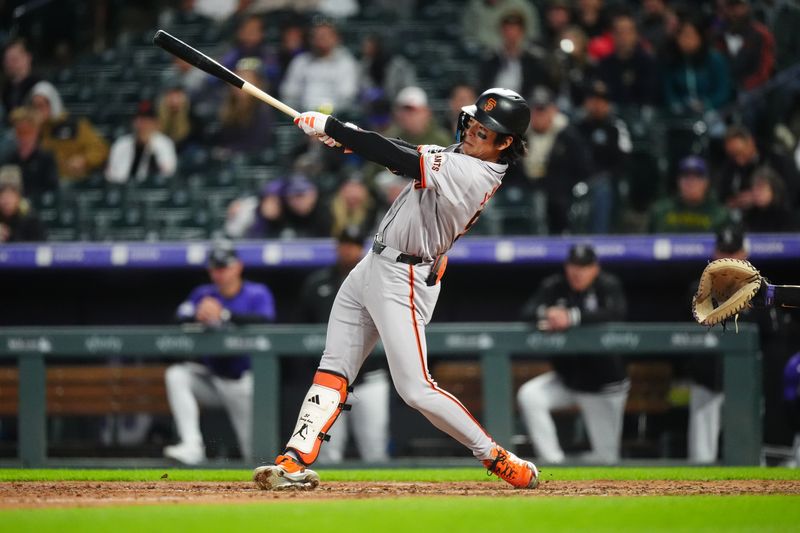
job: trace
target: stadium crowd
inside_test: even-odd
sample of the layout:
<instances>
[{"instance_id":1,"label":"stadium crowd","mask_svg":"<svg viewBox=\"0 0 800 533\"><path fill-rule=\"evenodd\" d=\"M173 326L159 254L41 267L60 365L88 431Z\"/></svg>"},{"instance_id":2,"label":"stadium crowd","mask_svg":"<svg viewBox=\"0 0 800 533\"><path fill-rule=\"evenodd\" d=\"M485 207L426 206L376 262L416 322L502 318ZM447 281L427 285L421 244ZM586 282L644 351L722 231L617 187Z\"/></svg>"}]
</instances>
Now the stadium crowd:
<instances>
[{"instance_id":1,"label":"stadium crowd","mask_svg":"<svg viewBox=\"0 0 800 533\"><path fill-rule=\"evenodd\" d=\"M667 232L710 232L731 221L758 233L796 230L800 168L800 89L793 77L800 46L792 21L800 20L800 4L793 2L623 0L472 0L464 11L457 44L434 39L426 18L459 10L451 3L305 2L288 7L276 2L232 2L230 13L213 10L214 2L182 1L169 8L151 9L159 24L188 40L194 35L223 65L295 108L328 111L364 127L419 143L451 145L458 110L492 85L514 89L527 98L532 110L526 158L508 175L486 218L496 221L477 226L476 232L500 234L549 234ZM275 110L149 45L152 32L130 30L99 54L84 53L64 66L40 68L25 37L10 33L3 49L2 122L0 133L0 162L22 173L22 210L28 218L40 217L53 240L193 239L225 234L235 238L331 237L352 223L370 231L401 185L395 178L354 156L331 152L284 127L290 122ZM377 21L396 20L394 32L373 32ZM132 52L137 68L115 64ZM5 241L25 240L17 231L3 231ZM16 228L15 220L3 218L4 227Z\"/></svg>"}]
</instances>

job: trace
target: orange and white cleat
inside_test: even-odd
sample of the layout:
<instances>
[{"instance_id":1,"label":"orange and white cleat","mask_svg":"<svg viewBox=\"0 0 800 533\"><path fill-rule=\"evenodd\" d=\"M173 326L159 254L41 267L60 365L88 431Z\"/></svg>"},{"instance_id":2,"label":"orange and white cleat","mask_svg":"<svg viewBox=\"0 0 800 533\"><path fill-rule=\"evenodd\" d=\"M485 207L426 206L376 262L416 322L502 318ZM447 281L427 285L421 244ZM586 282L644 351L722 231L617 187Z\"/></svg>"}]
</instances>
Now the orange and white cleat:
<instances>
[{"instance_id":1,"label":"orange and white cleat","mask_svg":"<svg viewBox=\"0 0 800 533\"><path fill-rule=\"evenodd\" d=\"M314 471L306 467L288 455L278 455L274 465L266 465L257 467L253 473L253 480L260 489L265 490L311 490L317 487L320 481L319 475Z\"/></svg>"},{"instance_id":2,"label":"orange and white cleat","mask_svg":"<svg viewBox=\"0 0 800 533\"><path fill-rule=\"evenodd\" d=\"M532 489L537 487L539 483L539 472L536 466L531 462L522 460L512 453L508 451L496 444L492 452L492 459L484 460L483 463L489 472L496 475L516 488L528 488Z\"/></svg>"}]
</instances>

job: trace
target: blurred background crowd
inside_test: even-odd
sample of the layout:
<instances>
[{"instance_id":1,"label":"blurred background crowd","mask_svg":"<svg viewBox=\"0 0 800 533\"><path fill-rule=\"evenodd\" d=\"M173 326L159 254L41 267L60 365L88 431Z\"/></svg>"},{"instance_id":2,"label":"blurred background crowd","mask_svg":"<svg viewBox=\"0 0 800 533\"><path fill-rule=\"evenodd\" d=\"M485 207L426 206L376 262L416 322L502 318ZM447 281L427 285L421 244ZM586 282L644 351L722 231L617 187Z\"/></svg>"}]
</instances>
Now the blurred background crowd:
<instances>
[{"instance_id":1,"label":"blurred background crowd","mask_svg":"<svg viewBox=\"0 0 800 533\"><path fill-rule=\"evenodd\" d=\"M800 2L729 0L506 0L361 2L312 0L303 2L185 0L166 2L85 1L0 2L3 61L0 155L3 195L0 241L69 240L192 240L224 235L235 238L331 237L352 223L371 231L405 181L355 156L333 153L297 134L288 117L151 45L155 29L163 28L215 58L247 80L299 110L322 110L371 129L421 144L451 145L458 111L489 86L504 86L522 94L532 107L528 157L512 171L473 233L549 235L596 233L710 232L732 221L750 232L780 232L796 230L800 169L800 84L798 78Z\"/></svg>"}]
</instances>

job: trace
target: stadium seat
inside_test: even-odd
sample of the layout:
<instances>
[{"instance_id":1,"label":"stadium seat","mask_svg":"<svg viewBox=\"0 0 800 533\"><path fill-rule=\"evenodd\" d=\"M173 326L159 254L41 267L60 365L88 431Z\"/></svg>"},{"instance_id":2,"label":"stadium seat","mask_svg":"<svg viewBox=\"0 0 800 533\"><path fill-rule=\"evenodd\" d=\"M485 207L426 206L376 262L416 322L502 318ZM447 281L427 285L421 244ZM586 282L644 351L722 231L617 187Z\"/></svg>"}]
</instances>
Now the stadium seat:
<instances>
[{"instance_id":1,"label":"stadium seat","mask_svg":"<svg viewBox=\"0 0 800 533\"><path fill-rule=\"evenodd\" d=\"M491 204L492 212L500 221L501 233L505 235L519 235L546 234L546 221L543 216L545 212L542 197L513 184L499 189Z\"/></svg>"}]
</instances>

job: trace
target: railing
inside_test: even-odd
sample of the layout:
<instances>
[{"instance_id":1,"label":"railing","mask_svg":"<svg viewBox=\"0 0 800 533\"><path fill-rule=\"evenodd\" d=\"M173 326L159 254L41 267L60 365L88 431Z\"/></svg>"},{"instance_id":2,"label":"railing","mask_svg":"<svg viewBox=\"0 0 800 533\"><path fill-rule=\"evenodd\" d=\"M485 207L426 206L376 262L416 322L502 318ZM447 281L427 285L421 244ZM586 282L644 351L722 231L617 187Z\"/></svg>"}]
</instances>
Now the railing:
<instances>
[{"instance_id":1,"label":"railing","mask_svg":"<svg viewBox=\"0 0 800 533\"><path fill-rule=\"evenodd\" d=\"M513 431L514 415L511 373L512 357L625 354L639 357L673 355L724 355L723 375L726 399L723 410L723 462L732 465L758 465L761 445L761 368L757 329L754 325L740 324L738 333L704 329L688 323L633 324L621 323L582 327L563 333L541 333L519 323L434 324L426 329L429 354L439 357L477 356L481 362L484 415L482 423L498 442L509 443ZM254 455L257 460L271 459L283 443L284 435L279 435L279 418L281 406L280 357L320 357L325 341L325 328L318 326L250 326L235 329L207 331L194 327L79 327L57 328L0 328L0 358L16 357L19 365L19 458L24 466L40 466L47 463L45 360L52 361L64 357L108 358L129 356L160 358L167 356L190 358L208 354L223 355L251 354L253 358L255 416L253 421Z\"/></svg>"}]
</instances>

